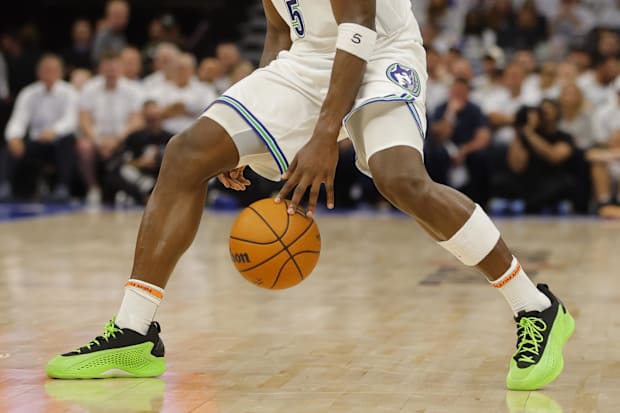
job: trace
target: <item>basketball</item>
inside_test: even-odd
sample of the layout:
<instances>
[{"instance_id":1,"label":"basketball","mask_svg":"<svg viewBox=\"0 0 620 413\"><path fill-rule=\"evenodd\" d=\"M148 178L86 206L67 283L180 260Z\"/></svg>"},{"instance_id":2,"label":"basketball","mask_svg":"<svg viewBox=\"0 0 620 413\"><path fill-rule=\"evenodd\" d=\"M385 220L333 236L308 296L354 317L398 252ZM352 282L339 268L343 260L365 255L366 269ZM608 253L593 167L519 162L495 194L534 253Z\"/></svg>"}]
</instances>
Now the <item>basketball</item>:
<instances>
[{"instance_id":1,"label":"basketball","mask_svg":"<svg viewBox=\"0 0 620 413\"><path fill-rule=\"evenodd\" d=\"M303 281L311 274L319 259L321 244L319 229L315 221L305 215L301 208L292 216L287 213L289 200L276 205L274 199L268 198L256 202L244 209L236 219L230 232L229 245L231 258L236 268L246 280L262 288L277 290L293 287Z\"/></svg>"}]
</instances>

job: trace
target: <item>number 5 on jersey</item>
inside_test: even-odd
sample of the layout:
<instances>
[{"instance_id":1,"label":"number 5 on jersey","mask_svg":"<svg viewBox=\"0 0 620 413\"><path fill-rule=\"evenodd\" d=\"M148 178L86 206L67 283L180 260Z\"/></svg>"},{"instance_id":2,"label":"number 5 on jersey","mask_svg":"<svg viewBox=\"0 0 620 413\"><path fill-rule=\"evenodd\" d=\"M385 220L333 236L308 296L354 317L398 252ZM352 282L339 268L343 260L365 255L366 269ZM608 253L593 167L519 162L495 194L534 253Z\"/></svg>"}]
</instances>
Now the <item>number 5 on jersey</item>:
<instances>
[{"instance_id":1,"label":"number 5 on jersey","mask_svg":"<svg viewBox=\"0 0 620 413\"><path fill-rule=\"evenodd\" d=\"M304 21L302 16L301 7L298 0L286 0L286 4L291 18L292 26L298 37L301 38L305 37L305 28Z\"/></svg>"}]
</instances>

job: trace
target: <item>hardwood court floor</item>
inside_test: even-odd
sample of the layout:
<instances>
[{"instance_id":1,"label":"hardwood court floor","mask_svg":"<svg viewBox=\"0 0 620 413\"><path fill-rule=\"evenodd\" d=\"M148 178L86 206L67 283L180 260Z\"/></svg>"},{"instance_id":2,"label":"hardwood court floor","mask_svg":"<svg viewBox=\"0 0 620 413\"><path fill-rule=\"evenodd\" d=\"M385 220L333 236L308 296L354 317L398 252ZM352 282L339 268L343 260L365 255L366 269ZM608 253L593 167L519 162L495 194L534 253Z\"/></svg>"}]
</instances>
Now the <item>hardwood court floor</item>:
<instances>
[{"instance_id":1,"label":"hardwood court floor","mask_svg":"<svg viewBox=\"0 0 620 413\"><path fill-rule=\"evenodd\" d=\"M255 288L236 273L228 258L227 237L234 215L208 213L194 245L181 262L169 286L157 319L162 323L169 370L159 379L142 380L54 381L45 379L43 369L50 356L82 345L101 332L103 325L116 312L130 266L139 217L138 213L85 213L0 224L0 412L73 412L332 413L350 412L475 413L521 413L620 412L620 279L620 223L591 220L504 220L498 224L536 281L546 281L565 302L577 320L577 332L567 348L565 374L541 392L514 393L505 391L504 378L515 341L515 330L508 307L480 276L462 267L406 219L392 216L319 216L324 248L317 270L306 282L291 290L276 292Z\"/></svg>"}]
</instances>

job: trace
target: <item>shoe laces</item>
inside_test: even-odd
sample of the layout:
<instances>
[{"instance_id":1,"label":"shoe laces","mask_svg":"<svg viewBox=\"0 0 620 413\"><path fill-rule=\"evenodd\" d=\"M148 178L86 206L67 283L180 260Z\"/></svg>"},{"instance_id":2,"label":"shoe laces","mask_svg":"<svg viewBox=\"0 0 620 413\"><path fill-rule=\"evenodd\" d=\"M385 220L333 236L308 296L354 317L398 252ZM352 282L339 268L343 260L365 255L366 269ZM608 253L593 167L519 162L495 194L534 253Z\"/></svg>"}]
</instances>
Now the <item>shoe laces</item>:
<instances>
[{"instance_id":1,"label":"shoe laces","mask_svg":"<svg viewBox=\"0 0 620 413\"><path fill-rule=\"evenodd\" d=\"M118 328L115 324L115 317L105 325L103 335L98 336L87 344L76 351L80 353L82 348L90 349L95 346L101 346L101 342L108 342L110 338L116 338L116 334L121 333L119 334L124 334L124 331Z\"/></svg>"},{"instance_id":2,"label":"shoe laces","mask_svg":"<svg viewBox=\"0 0 620 413\"><path fill-rule=\"evenodd\" d=\"M547 330L547 325L544 320L538 317L523 317L519 320L517 334L518 338L517 345L517 349L515 355L515 360L526 363L535 364L536 360L540 354L541 345L544 340L543 332Z\"/></svg>"}]
</instances>

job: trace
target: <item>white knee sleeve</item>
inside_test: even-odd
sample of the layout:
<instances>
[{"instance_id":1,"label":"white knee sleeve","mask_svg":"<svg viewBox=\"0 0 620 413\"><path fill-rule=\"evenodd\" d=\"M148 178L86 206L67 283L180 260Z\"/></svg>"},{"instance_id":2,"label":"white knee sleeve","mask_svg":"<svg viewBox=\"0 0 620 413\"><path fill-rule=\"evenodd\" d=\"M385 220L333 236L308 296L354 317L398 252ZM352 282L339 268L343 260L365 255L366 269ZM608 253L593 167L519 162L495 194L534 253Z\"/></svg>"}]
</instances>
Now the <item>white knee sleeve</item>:
<instances>
[{"instance_id":1,"label":"white knee sleeve","mask_svg":"<svg viewBox=\"0 0 620 413\"><path fill-rule=\"evenodd\" d=\"M452 254L464 264L468 266L476 266L495 248L500 238L500 232L488 216L480 206L476 204L475 210L463 227L456 232L451 239L438 244Z\"/></svg>"}]
</instances>

